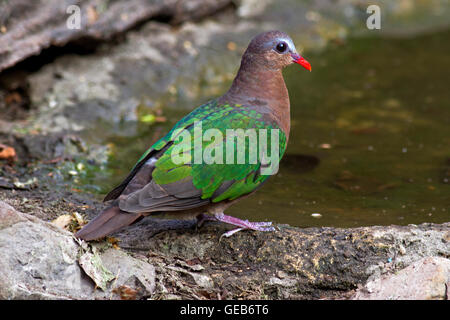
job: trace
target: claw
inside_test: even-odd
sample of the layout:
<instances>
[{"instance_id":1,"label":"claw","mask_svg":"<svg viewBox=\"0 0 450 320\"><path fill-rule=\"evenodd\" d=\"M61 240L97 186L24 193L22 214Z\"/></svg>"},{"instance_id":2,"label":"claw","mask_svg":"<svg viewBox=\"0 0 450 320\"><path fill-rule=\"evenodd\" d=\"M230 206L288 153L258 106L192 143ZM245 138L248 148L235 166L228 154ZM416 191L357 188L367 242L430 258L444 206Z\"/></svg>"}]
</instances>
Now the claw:
<instances>
[{"instance_id":1,"label":"claw","mask_svg":"<svg viewBox=\"0 0 450 320\"><path fill-rule=\"evenodd\" d=\"M249 222L257 226L263 227L266 226L271 226L272 224L272 222ZM249 220L245 221L248 222L248 221Z\"/></svg>"},{"instance_id":2,"label":"claw","mask_svg":"<svg viewBox=\"0 0 450 320\"><path fill-rule=\"evenodd\" d=\"M223 237L227 237L227 238L240 231L244 229L245 228L238 228L231 230L222 234L219 240Z\"/></svg>"}]
</instances>

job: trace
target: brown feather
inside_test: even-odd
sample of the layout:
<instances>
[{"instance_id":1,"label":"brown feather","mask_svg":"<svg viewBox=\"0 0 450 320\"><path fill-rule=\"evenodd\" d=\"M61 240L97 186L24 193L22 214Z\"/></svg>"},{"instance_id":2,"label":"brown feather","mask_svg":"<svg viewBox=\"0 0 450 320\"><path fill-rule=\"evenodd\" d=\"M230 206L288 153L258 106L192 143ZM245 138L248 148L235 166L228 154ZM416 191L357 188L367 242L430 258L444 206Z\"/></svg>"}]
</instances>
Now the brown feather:
<instances>
[{"instance_id":1,"label":"brown feather","mask_svg":"<svg viewBox=\"0 0 450 320\"><path fill-rule=\"evenodd\" d=\"M117 206L113 206L108 208L103 211L96 217L88 223L88 224L75 234L75 237L88 241L98 239L121 229L131 224L144 215L137 213L130 213L123 211Z\"/></svg>"},{"instance_id":2,"label":"brown feather","mask_svg":"<svg viewBox=\"0 0 450 320\"><path fill-rule=\"evenodd\" d=\"M284 132L288 140L290 129L290 104L289 97L282 73L283 68L292 63L292 58L288 55L279 55L271 50L267 51L261 45L271 37L278 36L284 36L286 34L276 31L261 34L255 37L250 43L242 58L239 70L230 88L225 95L218 99L218 103L232 103L244 105L257 110L264 109L269 109L269 115L280 127Z\"/></svg>"}]
</instances>

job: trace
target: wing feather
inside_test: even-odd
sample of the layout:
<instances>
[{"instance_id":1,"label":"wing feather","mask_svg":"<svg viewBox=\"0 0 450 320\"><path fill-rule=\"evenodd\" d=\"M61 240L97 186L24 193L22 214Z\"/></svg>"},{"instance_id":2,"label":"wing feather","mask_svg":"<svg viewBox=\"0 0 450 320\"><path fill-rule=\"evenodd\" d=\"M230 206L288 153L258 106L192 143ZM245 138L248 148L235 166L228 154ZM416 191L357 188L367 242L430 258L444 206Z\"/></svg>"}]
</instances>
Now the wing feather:
<instances>
[{"instance_id":1,"label":"wing feather","mask_svg":"<svg viewBox=\"0 0 450 320\"><path fill-rule=\"evenodd\" d=\"M158 149L153 147L143 155L125 181L125 186L119 199L119 206L121 210L129 212L153 212L186 210L222 201L233 200L252 192L261 186L269 176L260 175L261 164L258 158L256 163L248 163L248 157L244 164L212 163L184 163L178 164L173 162L172 153L180 141L170 135L176 129L183 128L193 135L195 121L202 121L203 130L215 128L222 132L223 147L228 137L226 129L273 128L274 123L261 118L261 114L254 112L248 112L240 106L228 105L207 104L194 111L183 119L163 138L157 144ZM128 194L123 191L129 183L138 180L140 172L146 167L151 174L145 184ZM203 152L208 146L213 147L219 142L214 140L195 143L189 150L191 156L197 151ZM285 137L283 132L280 136L280 160L285 150ZM153 161L147 161L156 154L155 149L158 153L158 158ZM236 143L234 151L237 155ZM246 150L249 148L247 140ZM180 154L187 151L183 149ZM117 190L113 195L117 196Z\"/></svg>"}]
</instances>

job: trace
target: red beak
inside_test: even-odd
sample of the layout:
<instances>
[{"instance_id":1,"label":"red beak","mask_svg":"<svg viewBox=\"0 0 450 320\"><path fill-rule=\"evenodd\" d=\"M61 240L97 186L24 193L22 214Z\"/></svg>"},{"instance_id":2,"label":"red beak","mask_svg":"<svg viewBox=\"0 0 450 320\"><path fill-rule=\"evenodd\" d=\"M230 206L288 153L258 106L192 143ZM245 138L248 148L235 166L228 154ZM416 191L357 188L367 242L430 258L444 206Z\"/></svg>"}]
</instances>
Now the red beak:
<instances>
[{"instance_id":1,"label":"red beak","mask_svg":"<svg viewBox=\"0 0 450 320\"><path fill-rule=\"evenodd\" d=\"M310 71L312 70L310 63L307 61L302 57L299 54L295 53L291 53L291 57L293 58L293 62L294 62L301 65L302 66L306 69Z\"/></svg>"}]
</instances>

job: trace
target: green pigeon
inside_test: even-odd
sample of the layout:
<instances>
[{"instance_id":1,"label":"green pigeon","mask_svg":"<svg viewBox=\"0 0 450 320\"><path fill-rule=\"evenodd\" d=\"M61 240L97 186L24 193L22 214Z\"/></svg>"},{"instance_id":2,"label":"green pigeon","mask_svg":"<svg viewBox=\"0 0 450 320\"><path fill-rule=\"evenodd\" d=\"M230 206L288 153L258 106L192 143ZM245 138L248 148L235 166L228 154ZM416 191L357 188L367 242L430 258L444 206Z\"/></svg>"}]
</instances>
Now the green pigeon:
<instances>
[{"instance_id":1,"label":"green pigeon","mask_svg":"<svg viewBox=\"0 0 450 320\"><path fill-rule=\"evenodd\" d=\"M239 70L230 88L223 96L205 103L184 117L164 136L145 152L122 183L107 194L104 200L110 202L107 208L74 235L87 241L102 238L145 217L165 213L178 218L197 218L199 226L206 220L222 221L237 227L223 235L229 236L243 229L263 231L275 231L270 222L252 222L225 215L224 211L231 205L256 191L277 171L279 162L286 150L290 128L290 103L287 89L282 74L282 68L296 62L311 72L311 65L299 55L291 38L285 33L278 31L270 31L259 34L252 39L242 58Z\"/></svg>"}]
</instances>

